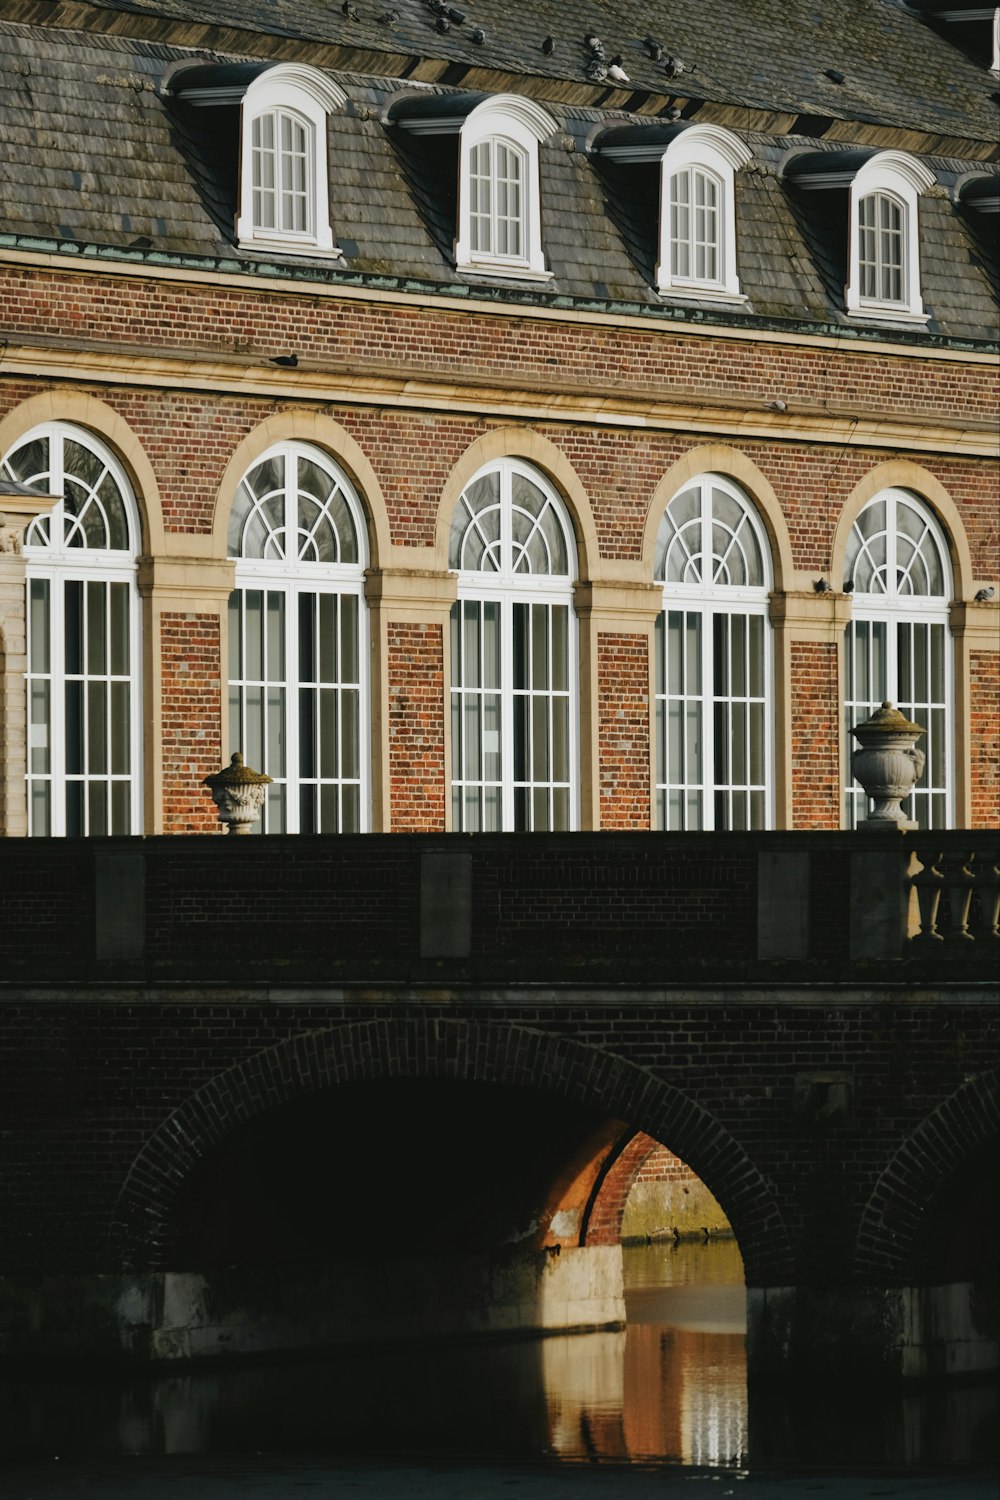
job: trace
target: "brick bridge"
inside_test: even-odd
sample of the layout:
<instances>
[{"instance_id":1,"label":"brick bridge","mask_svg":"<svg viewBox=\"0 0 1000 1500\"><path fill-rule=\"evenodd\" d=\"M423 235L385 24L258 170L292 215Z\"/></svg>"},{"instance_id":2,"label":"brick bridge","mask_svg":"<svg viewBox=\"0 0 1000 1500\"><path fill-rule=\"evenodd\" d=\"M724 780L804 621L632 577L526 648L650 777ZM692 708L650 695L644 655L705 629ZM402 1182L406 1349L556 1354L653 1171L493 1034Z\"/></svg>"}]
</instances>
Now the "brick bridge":
<instances>
[{"instance_id":1,"label":"brick bridge","mask_svg":"<svg viewBox=\"0 0 1000 1500\"><path fill-rule=\"evenodd\" d=\"M986 834L630 834L4 840L0 854L0 1354L113 1354L139 1361L443 1333L602 1326L621 1320L621 1261L615 1233L643 1132L690 1164L725 1208L747 1269L750 1371L816 1366L916 1374L997 1366L995 1154L998 1129L995 844Z\"/></svg>"}]
</instances>

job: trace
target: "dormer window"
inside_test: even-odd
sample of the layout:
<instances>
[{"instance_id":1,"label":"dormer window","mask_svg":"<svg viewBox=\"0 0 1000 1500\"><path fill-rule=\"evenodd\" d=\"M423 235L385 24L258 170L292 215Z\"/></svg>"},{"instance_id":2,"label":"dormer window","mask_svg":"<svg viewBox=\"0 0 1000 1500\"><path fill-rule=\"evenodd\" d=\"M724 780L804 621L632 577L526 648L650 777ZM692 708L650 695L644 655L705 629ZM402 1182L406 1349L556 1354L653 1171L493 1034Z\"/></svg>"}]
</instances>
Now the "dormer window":
<instances>
[{"instance_id":1,"label":"dormer window","mask_svg":"<svg viewBox=\"0 0 1000 1500\"><path fill-rule=\"evenodd\" d=\"M337 254L330 219L327 144L327 117L331 110L343 106L347 96L320 72L306 67L279 65L261 74L245 92L242 108L240 207L236 229L239 245L296 254Z\"/></svg>"},{"instance_id":2,"label":"dormer window","mask_svg":"<svg viewBox=\"0 0 1000 1500\"><path fill-rule=\"evenodd\" d=\"M737 267L735 211L735 172L751 160L751 152L739 138L720 127L678 124L616 127L601 136L593 149L610 160L632 165L647 162L660 164L660 207L656 287L661 294L699 299L743 301Z\"/></svg>"},{"instance_id":3,"label":"dormer window","mask_svg":"<svg viewBox=\"0 0 1000 1500\"><path fill-rule=\"evenodd\" d=\"M407 96L391 105L388 116L392 123L416 136L459 136L457 230L454 249L456 269L474 275L549 280L542 244L539 145L555 133L557 126L549 114L531 100L512 95L446 94Z\"/></svg>"},{"instance_id":4,"label":"dormer window","mask_svg":"<svg viewBox=\"0 0 1000 1500\"><path fill-rule=\"evenodd\" d=\"M792 160L788 170L789 179L804 191L839 191L847 196L847 241L845 307L848 314L860 319L903 321L926 321L920 290L919 257L919 194L934 184L933 174L919 160L900 152L811 152Z\"/></svg>"},{"instance_id":5,"label":"dormer window","mask_svg":"<svg viewBox=\"0 0 1000 1500\"><path fill-rule=\"evenodd\" d=\"M256 65L237 64L187 67L173 73L167 87L176 98L196 108L240 107L239 200L236 221L236 238L240 247L273 253L318 256L338 255L330 220L327 124L329 113L346 105L347 97L341 88L317 69L297 64Z\"/></svg>"}]
</instances>

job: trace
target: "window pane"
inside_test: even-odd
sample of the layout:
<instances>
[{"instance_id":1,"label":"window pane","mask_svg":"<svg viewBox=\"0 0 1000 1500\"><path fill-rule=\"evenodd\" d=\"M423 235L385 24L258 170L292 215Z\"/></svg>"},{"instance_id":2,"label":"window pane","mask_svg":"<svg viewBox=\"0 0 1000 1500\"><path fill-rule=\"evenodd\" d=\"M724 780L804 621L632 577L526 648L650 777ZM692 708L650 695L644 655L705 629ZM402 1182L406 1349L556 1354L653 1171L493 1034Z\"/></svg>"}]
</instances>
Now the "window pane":
<instances>
[{"instance_id":1,"label":"window pane","mask_svg":"<svg viewBox=\"0 0 1000 1500\"><path fill-rule=\"evenodd\" d=\"M47 673L50 669L50 639L49 584L47 580L34 579L29 582L29 612L30 670L34 673Z\"/></svg>"}]
</instances>

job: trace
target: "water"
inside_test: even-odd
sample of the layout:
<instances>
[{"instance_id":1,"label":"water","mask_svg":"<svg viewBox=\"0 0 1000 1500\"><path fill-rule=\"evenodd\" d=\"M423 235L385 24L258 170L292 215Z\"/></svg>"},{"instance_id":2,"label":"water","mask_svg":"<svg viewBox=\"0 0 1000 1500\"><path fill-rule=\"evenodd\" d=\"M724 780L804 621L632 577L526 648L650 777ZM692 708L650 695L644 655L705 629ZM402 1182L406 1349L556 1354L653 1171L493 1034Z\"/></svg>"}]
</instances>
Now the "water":
<instances>
[{"instance_id":1,"label":"water","mask_svg":"<svg viewBox=\"0 0 1000 1500\"><path fill-rule=\"evenodd\" d=\"M665 1460L685 1465L834 1464L939 1464L991 1463L995 1454L996 1387L979 1385L887 1397L883 1402L829 1391L754 1392L752 1415L747 1405L744 1271L735 1241L625 1249L627 1324L625 1331L420 1348L381 1349L313 1359L277 1360L122 1381L111 1373L28 1375L7 1370L0 1377L0 1458L92 1458L123 1454L332 1454L373 1457L449 1456L465 1459Z\"/></svg>"}]
</instances>

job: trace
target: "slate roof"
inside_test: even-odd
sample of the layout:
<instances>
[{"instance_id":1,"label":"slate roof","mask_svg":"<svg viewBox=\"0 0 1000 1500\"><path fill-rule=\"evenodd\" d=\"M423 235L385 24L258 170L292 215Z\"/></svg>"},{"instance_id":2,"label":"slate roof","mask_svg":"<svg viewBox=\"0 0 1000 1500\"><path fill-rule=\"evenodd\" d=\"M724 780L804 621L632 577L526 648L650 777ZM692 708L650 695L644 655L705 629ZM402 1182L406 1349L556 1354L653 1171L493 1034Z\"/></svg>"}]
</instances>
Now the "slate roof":
<instances>
[{"instance_id":1,"label":"slate roof","mask_svg":"<svg viewBox=\"0 0 1000 1500\"><path fill-rule=\"evenodd\" d=\"M7 168L0 194L0 241L44 244L71 253L96 245L139 257L175 257L255 268L261 252L239 251L233 243L238 153L236 108L193 109L160 92L161 79L178 63L229 63L241 59L157 43L0 23L0 136L7 144ZM296 276L393 278L453 292L464 283L453 262L458 137L418 137L384 122L388 103L411 86L398 79L337 71L350 105L330 115L331 220L345 260L331 264L289 256L274 268ZM599 131L649 118L545 100L560 132L540 148L544 249L554 278L541 288L509 283L500 295L592 305L620 304L663 312L664 302L653 289L659 168L611 162L586 150ZM847 213L836 216L828 202L839 194L800 194L782 175L789 153L844 149L806 135L745 135L754 160L737 174L738 265L746 303L734 308L704 307L705 318L843 324ZM930 333L961 341L994 339L997 320L995 268L988 263L982 216L949 200L979 163L924 156L939 184L921 197L922 283ZM482 281L464 281L486 296Z\"/></svg>"},{"instance_id":2,"label":"slate roof","mask_svg":"<svg viewBox=\"0 0 1000 1500\"><path fill-rule=\"evenodd\" d=\"M467 68L485 79L464 78L462 86L495 88L485 77L491 72L510 72L552 82L545 98L561 98L558 83L584 83L590 55L583 38L591 30L604 41L608 58L620 52L631 85L609 91L619 107L638 91L672 94L926 131L931 115L940 133L992 139L996 133L995 81L900 0L740 0L552 0L455 0L450 11L466 18L440 34L433 0L354 0L355 16L345 15L338 0L212 0L211 27L253 33L286 43L299 39L370 54L364 66L373 73L400 74L402 59L437 58L451 64L450 84ZM189 22L204 28L207 8L196 0L91 0L81 8L147 36ZM642 44L649 34L693 70L670 82ZM486 33L481 45L472 40L475 28ZM827 70L843 73L843 83L830 79ZM546 37L552 39L552 51L542 51Z\"/></svg>"}]
</instances>

